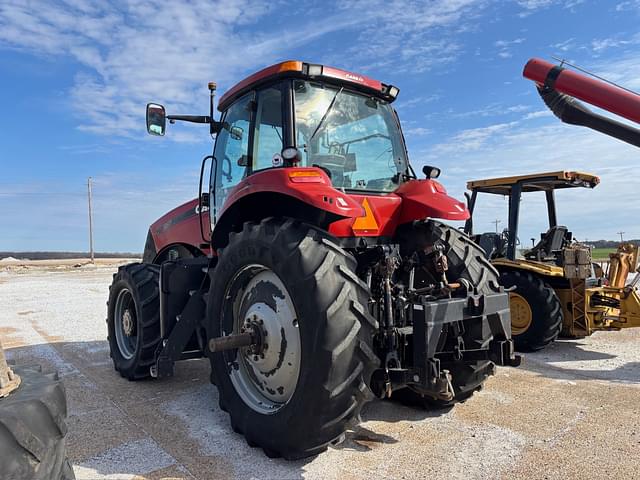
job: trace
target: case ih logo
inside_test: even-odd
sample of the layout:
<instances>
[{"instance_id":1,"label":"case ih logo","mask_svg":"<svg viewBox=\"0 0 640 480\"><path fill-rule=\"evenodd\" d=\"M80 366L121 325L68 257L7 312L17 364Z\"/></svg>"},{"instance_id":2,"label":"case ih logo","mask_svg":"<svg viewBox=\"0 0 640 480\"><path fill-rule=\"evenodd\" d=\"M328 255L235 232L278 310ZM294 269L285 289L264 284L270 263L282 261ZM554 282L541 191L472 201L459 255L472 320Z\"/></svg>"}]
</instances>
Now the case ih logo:
<instances>
[{"instance_id":1,"label":"case ih logo","mask_svg":"<svg viewBox=\"0 0 640 480\"><path fill-rule=\"evenodd\" d=\"M351 74L352 73L347 73L346 76L347 79L353 80L359 82L364 82L364 78L357 75Z\"/></svg>"}]
</instances>

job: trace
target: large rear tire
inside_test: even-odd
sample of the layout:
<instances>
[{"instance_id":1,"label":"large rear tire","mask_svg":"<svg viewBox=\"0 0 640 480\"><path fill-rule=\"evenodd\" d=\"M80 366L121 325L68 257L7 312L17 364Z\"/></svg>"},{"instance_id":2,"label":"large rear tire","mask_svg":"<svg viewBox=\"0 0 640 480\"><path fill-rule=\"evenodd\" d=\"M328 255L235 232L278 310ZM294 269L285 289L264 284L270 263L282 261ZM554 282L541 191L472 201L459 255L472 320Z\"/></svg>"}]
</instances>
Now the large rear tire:
<instances>
[{"instance_id":1,"label":"large rear tire","mask_svg":"<svg viewBox=\"0 0 640 480\"><path fill-rule=\"evenodd\" d=\"M514 343L517 350L525 352L539 351L557 339L561 331L563 323L563 313L560 301L553 288L546 283L539 277L527 271L507 270L501 273L500 282L507 288L516 287L511 293L512 329Z\"/></svg>"},{"instance_id":2,"label":"large rear tire","mask_svg":"<svg viewBox=\"0 0 640 480\"><path fill-rule=\"evenodd\" d=\"M207 314L207 334L209 338L238 333L241 328L252 322L269 334L264 337L269 348L257 353L244 348L209 355L217 384L221 409L229 413L232 428L245 436L249 445L263 448L267 456L294 459L316 455L342 436L348 426L357 422L361 408L372 396L368 386L373 370L380 362L371 348L377 323L367 310L369 296L368 287L355 276L356 260L336 244L326 232L295 220L267 219L259 223L245 223L241 232L230 234L228 247L219 253L219 261L212 275Z\"/></svg>"},{"instance_id":3,"label":"large rear tire","mask_svg":"<svg viewBox=\"0 0 640 480\"><path fill-rule=\"evenodd\" d=\"M486 257L484 251L465 234L459 230L437 221L429 220L417 226L421 240L432 245L441 245L448 264L447 277L452 283L462 278L474 286L478 294L492 294L500 291L499 274ZM411 406L437 407L444 408L466 400L479 390L486 379L493 373L495 366L491 361L480 361L470 364L454 362L441 365L441 368L450 370L455 397L451 400L439 400L422 394L419 390L409 387L400 390L392 394L392 399ZM493 337L486 321L466 322L463 338L466 348L473 349L486 348Z\"/></svg>"},{"instance_id":4,"label":"large rear tire","mask_svg":"<svg viewBox=\"0 0 640 480\"><path fill-rule=\"evenodd\" d=\"M155 360L155 353L160 340L159 295L159 265L134 263L120 267L114 277L110 289L107 310L108 340L114 367L125 379L136 380L151 377L150 368Z\"/></svg>"},{"instance_id":5,"label":"large rear tire","mask_svg":"<svg viewBox=\"0 0 640 480\"><path fill-rule=\"evenodd\" d=\"M76 478L66 455L66 440L67 427L65 421L67 414L67 408L64 386L56 374L42 374L39 368L29 367L12 367L13 371L21 378L20 386L6 397L0 399L0 478L15 480L72 480Z\"/></svg>"}]
</instances>

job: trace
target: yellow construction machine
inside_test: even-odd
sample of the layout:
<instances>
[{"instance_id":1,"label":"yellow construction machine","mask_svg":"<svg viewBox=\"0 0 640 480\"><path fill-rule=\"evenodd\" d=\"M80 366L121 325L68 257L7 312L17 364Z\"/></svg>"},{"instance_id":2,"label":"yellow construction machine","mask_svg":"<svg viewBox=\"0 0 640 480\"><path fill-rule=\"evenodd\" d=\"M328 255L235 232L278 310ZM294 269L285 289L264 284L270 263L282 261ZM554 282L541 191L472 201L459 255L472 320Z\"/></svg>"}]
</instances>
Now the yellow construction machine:
<instances>
[{"instance_id":1,"label":"yellow construction machine","mask_svg":"<svg viewBox=\"0 0 640 480\"><path fill-rule=\"evenodd\" d=\"M597 330L612 330L640 326L640 294L637 289L640 282L639 256L638 247L631 244L622 244L616 253L610 254L609 266L606 272L598 265L593 263L589 246L575 241L567 227L558 224L554 190L570 188L594 188L600 181L597 176L581 172L558 171L536 174L471 181L466 184L470 192L467 196L471 216L464 229L483 249L501 275L501 283L509 289L513 339L520 351L533 351L541 349L561 335L568 337L585 337ZM549 229L541 235L540 241L529 249L518 249L518 226L522 193L545 192ZM491 232L473 235L473 216L478 193L502 195L509 199L508 226L501 234ZM629 284L626 279L633 271L638 272Z\"/></svg>"}]
</instances>

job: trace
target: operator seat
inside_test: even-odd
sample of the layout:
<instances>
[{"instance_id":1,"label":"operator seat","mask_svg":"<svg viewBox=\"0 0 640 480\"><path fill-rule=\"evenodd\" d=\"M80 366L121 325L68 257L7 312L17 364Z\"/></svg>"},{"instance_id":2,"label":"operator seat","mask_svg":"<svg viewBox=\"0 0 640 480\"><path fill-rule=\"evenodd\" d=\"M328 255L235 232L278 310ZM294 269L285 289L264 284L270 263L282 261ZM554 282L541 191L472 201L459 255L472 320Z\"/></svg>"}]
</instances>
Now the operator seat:
<instances>
[{"instance_id":1,"label":"operator seat","mask_svg":"<svg viewBox=\"0 0 640 480\"><path fill-rule=\"evenodd\" d=\"M478 239L474 239L479 246L484 250L486 258L489 259L505 256L504 250L506 245L503 235L492 232L488 232L477 235Z\"/></svg>"},{"instance_id":2,"label":"operator seat","mask_svg":"<svg viewBox=\"0 0 640 480\"><path fill-rule=\"evenodd\" d=\"M552 260L556 258L556 252L559 252L566 244L571 242L571 234L566 226L555 226L550 228L547 232L541 234L541 240L524 255L527 260L534 260L539 261Z\"/></svg>"}]
</instances>

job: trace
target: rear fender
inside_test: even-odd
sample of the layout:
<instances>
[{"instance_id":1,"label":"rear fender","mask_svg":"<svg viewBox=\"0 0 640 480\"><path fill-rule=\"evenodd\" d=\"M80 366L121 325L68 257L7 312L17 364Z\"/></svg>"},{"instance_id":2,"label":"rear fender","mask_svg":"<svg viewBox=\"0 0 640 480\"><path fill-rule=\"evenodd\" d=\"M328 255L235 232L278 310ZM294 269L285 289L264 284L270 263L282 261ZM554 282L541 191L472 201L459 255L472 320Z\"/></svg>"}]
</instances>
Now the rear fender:
<instances>
[{"instance_id":1,"label":"rear fender","mask_svg":"<svg viewBox=\"0 0 640 480\"><path fill-rule=\"evenodd\" d=\"M394 193L402 198L402 207L398 221L398 224L429 218L435 218L451 220L465 220L469 218L470 214L465 204L448 195L446 190L443 185L436 181L431 179L424 180L411 180L402 184Z\"/></svg>"},{"instance_id":2,"label":"rear fender","mask_svg":"<svg viewBox=\"0 0 640 480\"><path fill-rule=\"evenodd\" d=\"M253 174L241 182L232 190L223 207L214 227L212 241L217 249L226 245L228 234L241 229L245 221L256 221L273 216L285 216L298 219L325 229L332 223L340 219L360 217L364 215L363 207L349 196L333 187L329 178L320 168L275 168Z\"/></svg>"},{"instance_id":3,"label":"rear fender","mask_svg":"<svg viewBox=\"0 0 640 480\"><path fill-rule=\"evenodd\" d=\"M199 222L203 223L205 235L208 231L209 217L208 209L200 212L198 206L198 199L196 198L177 207L165 214L151 225L148 233L143 260L149 263L158 263L162 258L164 253L177 246L187 249L194 257L200 255L208 255L210 251L207 242L203 242Z\"/></svg>"}]
</instances>

